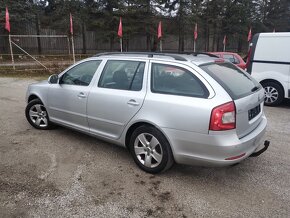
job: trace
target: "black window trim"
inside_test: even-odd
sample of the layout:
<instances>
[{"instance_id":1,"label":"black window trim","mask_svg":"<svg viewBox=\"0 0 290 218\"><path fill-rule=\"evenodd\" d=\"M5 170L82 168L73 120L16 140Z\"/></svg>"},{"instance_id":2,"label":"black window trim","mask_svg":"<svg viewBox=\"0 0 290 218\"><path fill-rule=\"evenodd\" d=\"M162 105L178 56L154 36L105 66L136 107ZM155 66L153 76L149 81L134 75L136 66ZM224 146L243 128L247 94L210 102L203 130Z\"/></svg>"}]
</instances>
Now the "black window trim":
<instances>
[{"instance_id":1,"label":"black window trim","mask_svg":"<svg viewBox=\"0 0 290 218\"><path fill-rule=\"evenodd\" d=\"M73 86L71 85L76 86L82 86L87 87L91 85L94 77L95 77L97 71L102 62L102 60L98 60L100 59L96 60L87 60L79 63L73 66L68 69L65 70L61 75L59 79L59 85L66 85ZM84 85L70 84L61 83L62 80L64 75L68 73L71 70L77 67L82 64L90 62L93 62L91 61L100 62L94 73L94 74L89 84L88 85Z\"/></svg>"},{"instance_id":2,"label":"black window trim","mask_svg":"<svg viewBox=\"0 0 290 218\"><path fill-rule=\"evenodd\" d=\"M209 72L205 71L202 67L204 66L208 66L216 64L224 64L228 62L219 63L211 62L212 63L207 63L199 65L203 71L212 77L215 81L221 85L224 90L228 93L233 100L237 100L245 97L252 93L252 91L250 91L242 95L240 95L238 96L233 93L223 81L214 75L214 73ZM260 91L258 90L262 89L262 84L261 86L258 82L258 89L254 92ZM232 64L237 70L241 71L240 68L233 64ZM247 73L242 72L248 77Z\"/></svg>"},{"instance_id":3,"label":"black window trim","mask_svg":"<svg viewBox=\"0 0 290 218\"><path fill-rule=\"evenodd\" d=\"M210 93L206 86L205 85L192 71L182 67L170 64L161 63L155 62L151 62L150 83L150 89L152 93L159 94L173 95L178 96L191 97L207 99L209 97ZM204 91L204 95L201 96L201 95L182 94L169 92L162 91L158 91L154 90L153 85L153 65L156 64L173 67L175 67L183 70L190 73L193 77L199 84L203 90Z\"/></svg>"},{"instance_id":4,"label":"black window trim","mask_svg":"<svg viewBox=\"0 0 290 218\"><path fill-rule=\"evenodd\" d=\"M107 59L105 64L103 68L101 73L100 74L100 78L99 76L97 87L100 88L108 89L113 90L130 91L138 92L142 91L143 87L145 71L146 67L146 61L135 60L121 59ZM139 63L137 69L136 67L136 71L134 73L133 78L130 85L129 89L114 89L109 87L105 87L101 86L100 82L102 81L104 74L105 71L107 67L107 65L109 61L128 61L137 62ZM144 69L142 81L142 85L140 90L131 90L131 87L134 79L137 72L138 67L139 68L141 63L144 63Z\"/></svg>"}]
</instances>

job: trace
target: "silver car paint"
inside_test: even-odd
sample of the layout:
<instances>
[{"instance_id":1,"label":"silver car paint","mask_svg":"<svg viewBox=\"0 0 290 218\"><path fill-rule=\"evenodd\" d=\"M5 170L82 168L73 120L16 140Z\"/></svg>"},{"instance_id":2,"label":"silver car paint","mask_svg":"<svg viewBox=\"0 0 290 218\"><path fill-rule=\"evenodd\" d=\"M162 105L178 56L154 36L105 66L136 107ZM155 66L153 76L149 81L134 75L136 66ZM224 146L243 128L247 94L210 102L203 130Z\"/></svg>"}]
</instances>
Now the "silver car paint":
<instances>
[{"instance_id":1,"label":"silver car paint","mask_svg":"<svg viewBox=\"0 0 290 218\"><path fill-rule=\"evenodd\" d=\"M124 129L128 123L142 107L145 97L147 89L146 83L147 79L147 74L144 75L143 79L143 83L141 91L137 91L123 90L113 89L98 87L98 81L101 75L99 74L88 97L87 108L88 123L92 134L103 136L115 139L119 139ZM147 60L143 62L145 62L145 72L148 72L148 67L149 61ZM124 60L133 60L131 59L121 58ZM108 60L104 60L105 63Z\"/></svg>"},{"instance_id":2,"label":"silver car paint","mask_svg":"<svg viewBox=\"0 0 290 218\"><path fill-rule=\"evenodd\" d=\"M87 86L78 86L61 84L50 84L47 99L48 106L47 108L51 121L64 124L82 131L89 131L89 126L87 120L87 101L90 91L93 86L93 82L95 79L95 75L91 83ZM100 69L100 66L104 66L104 63L102 62L97 70L95 74L98 74L98 69ZM87 59L89 60L82 61L76 64L84 63L93 59ZM71 69L74 65L68 69L64 72L59 75L61 76L67 71Z\"/></svg>"},{"instance_id":3,"label":"silver car paint","mask_svg":"<svg viewBox=\"0 0 290 218\"><path fill-rule=\"evenodd\" d=\"M58 84L50 84L46 82L31 85L27 92L27 98L31 95L36 95L42 100L47 109L51 120L59 124L79 130L88 134L97 136L102 139L125 147L126 132L134 123L145 122L155 126L163 133L170 143L175 161L179 163L205 165L228 165L242 160L255 151L260 144L266 128L267 121L264 115L261 94L263 90L257 92L244 98L235 101L237 109L237 129L219 132L213 132L208 130L211 111L216 106L233 100L219 83L190 61L186 62L160 59L141 58L146 62L143 83L141 92L106 89L97 87L98 80L107 59L136 60L140 61L140 58L128 57L117 57L92 58L79 62L80 63L89 60L103 60L96 72L89 87L62 87ZM180 66L189 70L197 76L205 85L211 94L208 99L152 93L150 89L150 62L171 64ZM261 107L261 112L254 120L249 122L247 117L247 111L260 103ZM245 156L239 159L231 161L224 160L225 158L241 154L241 152L246 152ZM79 92L84 92L87 98L78 98ZM127 104L132 98L138 105ZM71 107L70 111L66 105L60 104L64 102ZM53 89L63 89L60 93ZM65 70L60 76L66 72Z\"/></svg>"}]
</instances>

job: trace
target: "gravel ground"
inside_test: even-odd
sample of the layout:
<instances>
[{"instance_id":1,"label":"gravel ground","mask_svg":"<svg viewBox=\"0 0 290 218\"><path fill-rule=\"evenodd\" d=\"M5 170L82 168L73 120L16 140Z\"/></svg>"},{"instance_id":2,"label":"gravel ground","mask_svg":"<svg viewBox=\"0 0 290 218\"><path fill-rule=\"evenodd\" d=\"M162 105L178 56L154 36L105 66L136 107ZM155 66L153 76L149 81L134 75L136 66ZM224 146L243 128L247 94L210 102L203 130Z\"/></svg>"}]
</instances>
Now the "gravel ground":
<instances>
[{"instance_id":1,"label":"gravel ground","mask_svg":"<svg viewBox=\"0 0 290 218\"><path fill-rule=\"evenodd\" d=\"M281 107L265 109L269 122L267 133L267 139L271 140L271 145L266 153L257 158L249 158L235 167L217 168L207 168L176 165L170 170L160 175L150 175L140 170L134 163L127 150L74 131L60 127L50 131L41 131L34 129L29 125L24 116L25 103L24 99L27 86L34 81L8 78L0 78L0 217L172 217L290 217L290 211L290 102L284 103Z\"/></svg>"}]
</instances>

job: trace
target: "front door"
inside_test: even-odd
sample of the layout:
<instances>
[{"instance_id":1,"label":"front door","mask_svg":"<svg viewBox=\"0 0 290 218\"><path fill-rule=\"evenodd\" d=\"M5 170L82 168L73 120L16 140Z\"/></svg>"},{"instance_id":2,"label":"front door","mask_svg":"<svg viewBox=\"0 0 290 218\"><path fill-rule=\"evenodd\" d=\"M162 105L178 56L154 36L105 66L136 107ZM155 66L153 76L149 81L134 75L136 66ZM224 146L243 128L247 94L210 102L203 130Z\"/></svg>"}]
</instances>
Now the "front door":
<instances>
[{"instance_id":1,"label":"front door","mask_svg":"<svg viewBox=\"0 0 290 218\"><path fill-rule=\"evenodd\" d=\"M97 69L101 62L100 60L92 60L83 62L75 66L67 71L61 76L58 84L53 84L50 88L48 94L48 107L50 118L52 121L76 128L80 130L84 130L88 131L88 124L86 115L86 111L87 99L89 91L91 87L91 82Z\"/></svg>"},{"instance_id":2,"label":"front door","mask_svg":"<svg viewBox=\"0 0 290 218\"><path fill-rule=\"evenodd\" d=\"M116 139L119 138L126 125L139 110L143 103L146 92L146 80L144 77L144 72L146 72L148 63L145 61L121 60L108 60L103 70L99 80L92 88L89 95L87 112L89 125L91 133L105 137Z\"/></svg>"}]
</instances>

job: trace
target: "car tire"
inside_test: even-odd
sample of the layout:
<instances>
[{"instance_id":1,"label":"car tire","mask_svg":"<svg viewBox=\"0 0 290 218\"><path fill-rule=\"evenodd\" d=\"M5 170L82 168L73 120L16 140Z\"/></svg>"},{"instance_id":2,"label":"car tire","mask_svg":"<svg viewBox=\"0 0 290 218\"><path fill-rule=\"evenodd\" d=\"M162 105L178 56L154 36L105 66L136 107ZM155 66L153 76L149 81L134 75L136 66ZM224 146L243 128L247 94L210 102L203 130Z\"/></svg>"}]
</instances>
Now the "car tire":
<instances>
[{"instance_id":1,"label":"car tire","mask_svg":"<svg viewBox=\"0 0 290 218\"><path fill-rule=\"evenodd\" d=\"M169 143L163 134L156 128L151 126L144 125L137 128L133 133L130 139L129 149L132 156L136 164L143 170L149 173L155 174L158 173L163 172L171 168L174 162L172 153L171 148Z\"/></svg>"},{"instance_id":2,"label":"car tire","mask_svg":"<svg viewBox=\"0 0 290 218\"><path fill-rule=\"evenodd\" d=\"M266 82L262 84L264 88L265 92L265 105L270 106L275 106L280 105L284 98L284 93L283 89L280 85L275 82Z\"/></svg>"},{"instance_id":3,"label":"car tire","mask_svg":"<svg viewBox=\"0 0 290 218\"><path fill-rule=\"evenodd\" d=\"M27 104L25 111L26 118L28 121L34 128L42 130L46 130L51 129L55 127L55 125L50 122L48 114L46 109L42 102L38 99L34 99Z\"/></svg>"}]
</instances>

